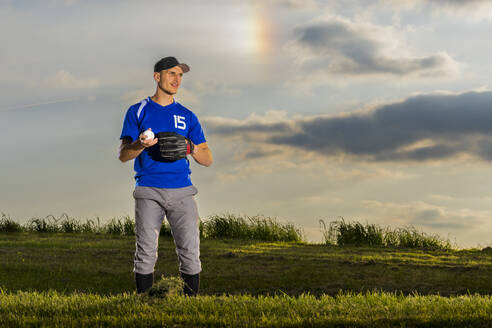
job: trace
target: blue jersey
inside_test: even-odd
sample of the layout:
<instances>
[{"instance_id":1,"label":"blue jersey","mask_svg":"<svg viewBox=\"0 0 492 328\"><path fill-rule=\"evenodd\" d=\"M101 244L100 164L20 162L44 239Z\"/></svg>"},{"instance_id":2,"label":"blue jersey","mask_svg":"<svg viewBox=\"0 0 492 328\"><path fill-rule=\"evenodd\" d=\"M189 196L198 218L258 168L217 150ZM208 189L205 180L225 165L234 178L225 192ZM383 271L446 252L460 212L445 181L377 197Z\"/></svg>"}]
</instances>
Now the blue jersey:
<instances>
[{"instance_id":1,"label":"blue jersey","mask_svg":"<svg viewBox=\"0 0 492 328\"><path fill-rule=\"evenodd\" d=\"M141 102L131 106L128 110L126 114L120 139L129 138L133 141L137 139L141 133L149 128L156 134L160 132L176 132L190 139L195 145L200 144L206 141L201 125L197 117L194 113L175 101L171 104L166 106L162 106L153 101L149 97ZM173 162L167 162L159 161L158 150L158 144L151 147L145 148L139 156L135 158L134 165L136 184L138 186L142 186L164 188L180 188L192 185L190 176L191 172L188 159L184 158Z\"/></svg>"}]
</instances>

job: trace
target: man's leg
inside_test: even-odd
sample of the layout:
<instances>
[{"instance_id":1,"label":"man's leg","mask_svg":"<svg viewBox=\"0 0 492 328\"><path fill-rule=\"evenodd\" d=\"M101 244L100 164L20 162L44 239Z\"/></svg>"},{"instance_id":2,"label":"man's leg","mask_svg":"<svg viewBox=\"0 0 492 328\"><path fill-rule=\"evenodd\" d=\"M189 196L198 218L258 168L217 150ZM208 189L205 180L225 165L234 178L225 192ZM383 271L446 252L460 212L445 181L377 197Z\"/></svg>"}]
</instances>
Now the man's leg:
<instances>
[{"instance_id":1,"label":"man's leg","mask_svg":"<svg viewBox=\"0 0 492 328\"><path fill-rule=\"evenodd\" d=\"M179 270L185 283L184 293L188 295L197 295L199 288L199 274L201 271L201 263L199 257L200 253L199 248L199 218L197 206L193 196L199 191L193 186L183 188L179 188L171 191L170 203L167 208L167 218L169 222L174 239L179 262Z\"/></svg>"},{"instance_id":2,"label":"man's leg","mask_svg":"<svg viewBox=\"0 0 492 328\"><path fill-rule=\"evenodd\" d=\"M136 238L136 250L134 260L134 268L137 293L142 293L148 290L152 285L154 268L157 258L158 239L160 230L165 213L165 211L161 204L160 194L149 187L136 187L134 192L135 204Z\"/></svg>"}]
</instances>

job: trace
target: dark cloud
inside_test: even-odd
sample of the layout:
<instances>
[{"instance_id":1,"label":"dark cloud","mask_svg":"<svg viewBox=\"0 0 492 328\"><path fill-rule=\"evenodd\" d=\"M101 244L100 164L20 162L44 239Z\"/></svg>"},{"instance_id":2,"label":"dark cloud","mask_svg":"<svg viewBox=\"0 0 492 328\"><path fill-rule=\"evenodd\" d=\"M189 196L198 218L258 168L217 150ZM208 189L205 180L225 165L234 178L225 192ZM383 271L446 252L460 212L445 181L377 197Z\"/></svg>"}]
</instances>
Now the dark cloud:
<instances>
[{"instance_id":1,"label":"dark cloud","mask_svg":"<svg viewBox=\"0 0 492 328\"><path fill-rule=\"evenodd\" d=\"M325 156L349 155L361 159L371 161L422 161L450 159L460 155L466 155L492 162L492 91L486 92L470 92L456 95L444 94L434 94L414 96L401 102L383 105L368 111L360 111L348 114L290 119L281 119L276 123L269 121L262 122L259 118L243 121L213 118L203 119L209 133L232 137L237 137L259 149L261 146L274 145L316 152ZM262 150L249 157L257 158L262 156Z\"/></svg>"},{"instance_id":2,"label":"dark cloud","mask_svg":"<svg viewBox=\"0 0 492 328\"><path fill-rule=\"evenodd\" d=\"M249 150L239 156L239 158L243 159L247 159L251 160L252 159L263 158L267 157L272 156L272 152L267 150L259 149L251 149L253 150Z\"/></svg>"},{"instance_id":3,"label":"dark cloud","mask_svg":"<svg viewBox=\"0 0 492 328\"><path fill-rule=\"evenodd\" d=\"M417 212L411 222L412 225L432 227L433 228L465 229L469 229L477 226L482 223L481 220L474 216L468 215L449 215L445 213L442 209L438 208L429 208Z\"/></svg>"},{"instance_id":4,"label":"dark cloud","mask_svg":"<svg viewBox=\"0 0 492 328\"><path fill-rule=\"evenodd\" d=\"M284 123L267 123L259 121L255 121L249 122L242 124L237 124L236 122L232 122L228 120L218 121L208 119L208 121L211 125L214 133L227 135L228 134L232 135L240 133L247 133L253 131L256 133L266 133L270 134L273 131L277 132L282 132L286 133L291 132L291 127Z\"/></svg>"},{"instance_id":5,"label":"dark cloud","mask_svg":"<svg viewBox=\"0 0 492 328\"><path fill-rule=\"evenodd\" d=\"M301 61L303 68L315 71L320 70L336 74L354 75L385 74L400 76L410 75L435 76L443 76L455 71L455 62L447 54L443 53L420 57L400 54L405 49L398 49L397 45L398 41L391 29L379 26L358 24L339 18L334 17L328 20L320 21L297 27L294 31L295 39L291 44L295 54Z\"/></svg>"}]
</instances>

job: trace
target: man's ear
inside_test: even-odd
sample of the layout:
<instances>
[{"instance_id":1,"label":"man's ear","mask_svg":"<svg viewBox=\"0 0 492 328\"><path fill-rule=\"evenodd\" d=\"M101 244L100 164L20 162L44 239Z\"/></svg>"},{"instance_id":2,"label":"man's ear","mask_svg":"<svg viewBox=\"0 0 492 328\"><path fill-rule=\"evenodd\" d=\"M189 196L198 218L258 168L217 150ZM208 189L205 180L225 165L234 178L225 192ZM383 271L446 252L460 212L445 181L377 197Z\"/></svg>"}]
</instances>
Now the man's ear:
<instances>
[{"instance_id":1,"label":"man's ear","mask_svg":"<svg viewBox=\"0 0 492 328\"><path fill-rule=\"evenodd\" d=\"M153 76L155 81L158 82L160 81L160 72L154 72Z\"/></svg>"}]
</instances>

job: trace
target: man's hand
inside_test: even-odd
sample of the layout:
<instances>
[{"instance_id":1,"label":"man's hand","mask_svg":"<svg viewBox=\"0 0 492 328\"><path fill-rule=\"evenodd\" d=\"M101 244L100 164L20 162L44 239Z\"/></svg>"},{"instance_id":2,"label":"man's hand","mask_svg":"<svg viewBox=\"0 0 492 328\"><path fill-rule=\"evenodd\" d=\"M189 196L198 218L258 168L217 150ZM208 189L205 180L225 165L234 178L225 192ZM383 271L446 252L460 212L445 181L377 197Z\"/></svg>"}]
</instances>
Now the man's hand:
<instances>
[{"instance_id":1,"label":"man's hand","mask_svg":"<svg viewBox=\"0 0 492 328\"><path fill-rule=\"evenodd\" d=\"M195 146L192 155L196 162L204 166L209 166L213 163L213 159L211 151L208 146L206 142L196 145Z\"/></svg>"},{"instance_id":2,"label":"man's hand","mask_svg":"<svg viewBox=\"0 0 492 328\"><path fill-rule=\"evenodd\" d=\"M157 144L158 140L158 139L154 137L153 139L147 138L148 137L144 134L145 132L144 130L144 132L140 134L138 139L140 144L143 148L147 148ZM151 128L148 128L147 131L152 131Z\"/></svg>"},{"instance_id":3,"label":"man's hand","mask_svg":"<svg viewBox=\"0 0 492 328\"><path fill-rule=\"evenodd\" d=\"M135 158L146 148L150 147L154 145L158 142L158 138L149 139L142 133L133 143L131 138L122 138L119 153L119 161L124 162L131 160ZM150 128L147 130L151 130Z\"/></svg>"}]
</instances>

